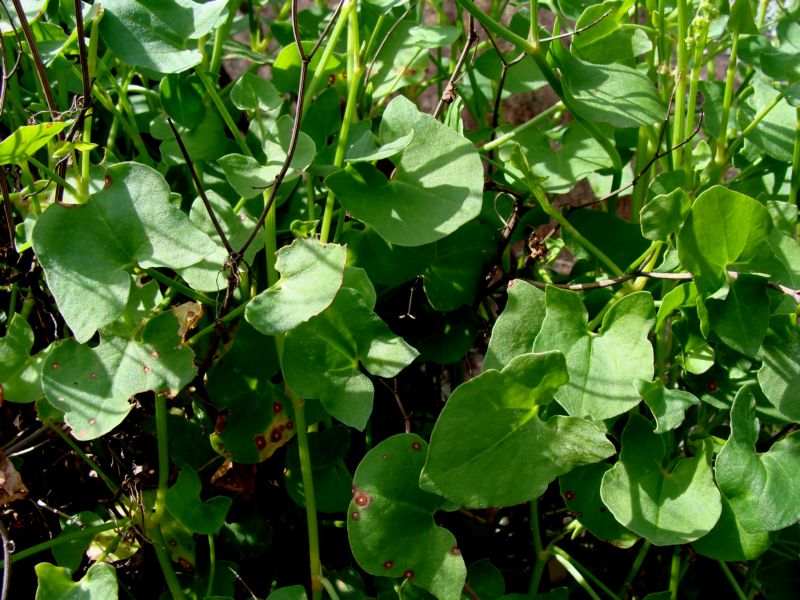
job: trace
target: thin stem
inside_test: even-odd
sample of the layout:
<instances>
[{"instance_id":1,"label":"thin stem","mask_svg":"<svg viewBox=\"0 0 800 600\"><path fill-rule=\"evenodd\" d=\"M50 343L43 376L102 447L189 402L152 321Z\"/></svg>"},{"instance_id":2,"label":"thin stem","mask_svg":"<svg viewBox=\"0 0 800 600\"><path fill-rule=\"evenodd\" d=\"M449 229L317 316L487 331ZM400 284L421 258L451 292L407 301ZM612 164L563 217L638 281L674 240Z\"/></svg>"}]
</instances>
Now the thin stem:
<instances>
[{"instance_id":1,"label":"thin stem","mask_svg":"<svg viewBox=\"0 0 800 600\"><path fill-rule=\"evenodd\" d=\"M669 585L668 589L670 593L671 600L677 600L677 595L679 587L680 581L681 553L680 546L675 546L671 560Z\"/></svg>"},{"instance_id":2,"label":"thin stem","mask_svg":"<svg viewBox=\"0 0 800 600\"><path fill-rule=\"evenodd\" d=\"M739 585L734 576L724 561L719 560L717 562L724 575L730 584L736 596L739 600L748 600L746 596Z\"/></svg>"},{"instance_id":3,"label":"thin stem","mask_svg":"<svg viewBox=\"0 0 800 600\"><path fill-rule=\"evenodd\" d=\"M732 40L729 61L726 76L726 81L720 120L720 130L719 139L716 151L716 160L717 166L721 168L725 163L726 157L729 115L732 102L733 92L736 70L739 36L738 30L732 33Z\"/></svg>"},{"instance_id":4,"label":"thin stem","mask_svg":"<svg viewBox=\"0 0 800 600\"><path fill-rule=\"evenodd\" d=\"M596 593L589 583L573 563L571 558L557 547L553 547L552 550L554 558L559 562L585 592L594 600L601 600L600 596Z\"/></svg>"},{"instance_id":5,"label":"thin stem","mask_svg":"<svg viewBox=\"0 0 800 600\"><path fill-rule=\"evenodd\" d=\"M93 538L99 534L110 530L125 527L128 522L116 522L112 521L78 531L61 535L26 549L20 551L14 552L10 559L11 563L16 563L24 559L61 545L86 538ZM6 562L5 560L0 564L0 568L5 567Z\"/></svg>"},{"instance_id":6,"label":"thin stem","mask_svg":"<svg viewBox=\"0 0 800 600\"><path fill-rule=\"evenodd\" d=\"M672 146L678 144L684 133L684 126L688 57L686 35L688 31L687 0L677 0L677 11L678 15L677 26L677 53L675 103L674 119L672 133ZM680 150L676 150L673 155L673 164L676 169L680 167L682 163Z\"/></svg>"},{"instance_id":7,"label":"thin stem","mask_svg":"<svg viewBox=\"0 0 800 600\"><path fill-rule=\"evenodd\" d=\"M169 287L198 302L212 306L216 304L215 300L201 293L196 291L174 279L171 279L154 268L148 268L143 270L146 273L153 279Z\"/></svg>"},{"instance_id":8,"label":"thin stem","mask_svg":"<svg viewBox=\"0 0 800 600\"><path fill-rule=\"evenodd\" d=\"M32 156L28 156L28 161L38 169L44 175L45 175L70 192L75 197L79 196L76 189L58 173ZM65 162L62 164L66 164L66 160Z\"/></svg>"},{"instance_id":9,"label":"thin stem","mask_svg":"<svg viewBox=\"0 0 800 600\"><path fill-rule=\"evenodd\" d=\"M217 320L219 324L226 324L236 319L244 313L249 302L249 301L241 304ZM195 345L198 341L215 332L217 327L217 323L208 326L200 330L184 342L191 346Z\"/></svg>"},{"instance_id":10,"label":"thin stem","mask_svg":"<svg viewBox=\"0 0 800 600\"><path fill-rule=\"evenodd\" d=\"M229 12L228 17L223 25L216 30L211 61L209 66L209 70L215 77L219 74L222 62L223 44L228 37L234 18L238 10L242 0L234 0L229 3Z\"/></svg>"},{"instance_id":11,"label":"thin stem","mask_svg":"<svg viewBox=\"0 0 800 600\"><path fill-rule=\"evenodd\" d=\"M628 574L618 593L619 596L625 596L629 587L640 570L646 556L652 544L649 540L645 540L640 548Z\"/></svg>"},{"instance_id":12,"label":"thin stem","mask_svg":"<svg viewBox=\"0 0 800 600\"><path fill-rule=\"evenodd\" d=\"M560 101L549 107L528 121L520 125L489 142L480 147L478 151L485 152L490 152L505 143L512 140L524 131L531 127L538 125L552 116L556 115L560 111L564 109L564 104Z\"/></svg>"},{"instance_id":13,"label":"thin stem","mask_svg":"<svg viewBox=\"0 0 800 600\"><path fill-rule=\"evenodd\" d=\"M616 594L589 570L582 565L561 548L557 546L552 546L552 552L557 556L561 556L570 563L585 577L591 581L611 598L615 600L619 600L619 596Z\"/></svg>"},{"instance_id":14,"label":"thin stem","mask_svg":"<svg viewBox=\"0 0 800 600\"><path fill-rule=\"evenodd\" d=\"M237 126L217 91L215 86L210 80L208 74L198 70L196 73L200 79L206 90L216 107L227 127L231 133L241 152L248 157L252 157L252 153L246 143L244 136Z\"/></svg>"},{"instance_id":15,"label":"thin stem","mask_svg":"<svg viewBox=\"0 0 800 600\"><path fill-rule=\"evenodd\" d=\"M48 422L47 426L63 439L86 463L100 478L108 488L115 496L119 492L119 487L113 481L99 466L95 461L91 459L59 425Z\"/></svg>"},{"instance_id":16,"label":"thin stem","mask_svg":"<svg viewBox=\"0 0 800 600\"><path fill-rule=\"evenodd\" d=\"M467 34L467 39L448 82L433 114L434 118L438 118L445 104L452 102L455 97L455 87L460 76L460 73L465 63L470 50L477 41L478 37L474 24L474 18L471 13L468 19Z\"/></svg>"},{"instance_id":17,"label":"thin stem","mask_svg":"<svg viewBox=\"0 0 800 600\"><path fill-rule=\"evenodd\" d=\"M758 113L736 139L732 142L727 151L724 159L723 164L727 163L732 157L738 147L742 144L744 140L758 125L767 115L783 98L783 93L779 92L773 100Z\"/></svg>"},{"instance_id":18,"label":"thin stem","mask_svg":"<svg viewBox=\"0 0 800 600\"><path fill-rule=\"evenodd\" d=\"M2 541L3 553L3 567L2 586L0 589L0 600L6 600L10 584L11 570L11 553L12 545L6 528L4 522L0 518L0 537Z\"/></svg>"},{"instance_id":19,"label":"thin stem","mask_svg":"<svg viewBox=\"0 0 800 600\"><path fill-rule=\"evenodd\" d=\"M800 203L800 105L796 109L795 143L793 151L792 174L789 200L795 204Z\"/></svg>"},{"instance_id":20,"label":"thin stem","mask_svg":"<svg viewBox=\"0 0 800 600\"><path fill-rule=\"evenodd\" d=\"M535 552L536 558L528 592L529 596L538 593L545 567L550 556L549 552L545 551L543 546L540 531L538 508L538 499L534 499L530 501L530 524Z\"/></svg>"},{"instance_id":21,"label":"thin stem","mask_svg":"<svg viewBox=\"0 0 800 600\"><path fill-rule=\"evenodd\" d=\"M216 561L215 540L213 534L208 534L207 538L209 547L209 564L208 583L206 592L206 596L208 597L212 596L214 587L216 570Z\"/></svg>"},{"instance_id":22,"label":"thin stem","mask_svg":"<svg viewBox=\"0 0 800 600\"><path fill-rule=\"evenodd\" d=\"M292 14L293 27L295 31L295 41L302 60L304 57L309 63L330 29L330 36L321 55L314 73L308 85L307 96L313 98L316 91L324 75L327 64L333 54L341 34L348 20L349 13L355 9L357 0L341 0L326 29L312 50L307 54L302 46L296 20L297 11L294 7ZM304 106L299 112L303 117L309 106Z\"/></svg>"}]
</instances>

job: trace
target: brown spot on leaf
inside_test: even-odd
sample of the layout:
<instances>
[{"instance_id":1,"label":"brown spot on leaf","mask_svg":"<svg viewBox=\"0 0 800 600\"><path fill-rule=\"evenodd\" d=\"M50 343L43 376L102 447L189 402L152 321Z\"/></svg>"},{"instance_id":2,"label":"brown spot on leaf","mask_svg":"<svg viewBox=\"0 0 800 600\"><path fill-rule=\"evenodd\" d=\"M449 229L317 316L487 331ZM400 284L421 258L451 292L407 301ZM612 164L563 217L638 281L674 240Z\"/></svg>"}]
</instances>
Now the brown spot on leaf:
<instances>
[{"instance_id":1,"label":"brown spot on leaf","mask_svg":"<svg viewBox=\"0 0 800 600\"><path fill-rule=\"evenodd\" d=\"M293 429L293 422L291 421L287 421L286 426L287 429Z\"/></svg>"},{"instance_id":2,"label":"brown spot on leaf","mask_svg":"<svg viewBox=\"0 0 800 600\"><path fill-rule=\"evenodd\" d=\"M150 371L151 370L150 367L145 365L143 368L143 370L144 374L148 374Z\"/></svg>"},{"instance_id":3,"label":"brown spot on leaf","mask_svg":"<svg viewBox=\"0 0 800 600\"><path fill-rule=\"evenodd\" d=\"M90 372L90 379L95 380L97 379L97 374L96 372L92 372L91 374Z\"/></svg>"},{"instance_id":4,"label":"brown spot on leaf","mask_svg":"<svg viewBox=\"0 0 800 600\"><path fill-rule=\"evenodd\" d=\"M110 175L106 174L104 177L104 189L108 189L112 185L113 181L112 177Z\"/></svg>"},{"instance_id":5,"label":"brown spot on leaf","mask_svg":"<svg viewBox=\"0 0 800 600\"><path fill-rule=\"evenodd\" d=\"M571 490L567 490L569 491L565 492L564 496L567 501L571 501L574 500L575 496L575 492Z\"/></svg>"},{"instance_id":6,"label":"brown spot on leaf","mask_svg":"<svg viewBox=\"0 0 800 600\"><path fill-rule=\"evenodd\" d=\"M387 560L387 561L383 563L383 568L387 570L392 569L394 565L394 562L390 560Z\"/></svg>"},{"instance_id":7,"label":"brown spot on leaf","mask_svg":"<svg viewBox=\"0 0 800 600\"><path fill-rule=\"evenodd\" d=\"M223 432L226 425L226 417L223 415L219 415L216 420L215 427L215 433L219 434Z\"/></svg>"},{"instance_id":8,"label":"brown spot on leaf","mask_svg":"<svg viewBox=\"0 0 800 600\"><path fill-rule=\"evenodd\" d=\"M456 546L455 546L451 548L451 554L456 556L461 555L461 549Z\"/></svg>"},{"instance_id":9,"label":"brown spot on leaf","mask_svg":"<svg viewBox=\"0 0 800 600\"><path fill-rule=\"evenodd\" d=\"M420 451L421 450L421 446L418 441L417 443L416 441L411 444L412 449L416 451Z\"/></svg>"},{"instance_id":10,"label":"brown spot on leaf","mask_svg":"<svg viewBox=\"0 0 800 600\"><path fill-rule=\"evenodd\" d=\"M382 458L384 459L382 460L388 460L389 456L388 454L383 454Z\"/></svg>"},{"instance_id":11,"label":"brown spot on leaf","mask_svg":"<svg viewBox=\"0 0 800 600\"><path fill-rule=\"evenodd\" d=\"M151 357L155 359L156 359L159 357L159 353L155 350L151 352Z\"/></svg>"},{"instance_id":12,"label":"brown spot on leaf","mask_svg":"<svg viewBox=\"0 0 800 600\"><path fill-rule=\"evenodd\" d=\"M254 441L256 446L259 450L263 450L266 447L267 443L266 439L264 435L259 434L254 437Z\"/></svg>"},{"instance_id":13,"label":"brown spot on leaf","mask_svg":"<svg viewBox=\"0 0 800 600\"><path fill-rule=\"evenodd\" d=\"M412 580L414 577L414 571L411 569L407 569L404 573L404 577L405 577L410 580Z\"/></svg>"},{"instance_id":14,"label":"brown spot on leaf","mask_svg":"<svg viewBox=\"0 0 800 600\"><path fill-rule=\"evenodd\" d=\"M88 418L88 423L90 426L94 426L96 423L97 422L95 418L90 418L89 420Z\"/></svg>"},{"instance_id":15,"label":"brown spot on leaf","mask_svg":"<svg viewBox=\"0 0 800 600\"><path fill-rule=\"evenodd\" d=\"M710 393L714 393L718 391L719 390L719 386L717 382L713 379L710 379L707 383L707 391Z\"/></svg>"},{"instance_id":16,"label":"brown spot on leaf","mask_svg":"<svg viewBox=\"0 0 800 600\"><path fill-rule=\"evenodd\" d=\"M279 428L274 428L270 434L270 440L275 443L280 442L283 436L282 433Z\"/></svg>"},{"instance_id":17,"label":"brown spot on leaf","mask_svg":"<svg viewBox=\"0 0 800 600\"><path fill-rule=\"evenodd\" d=\"M281 412L283 408L281 404L279 402L275 402L273 405L273 411L276 415L277 414Z\"/></svg>"},{"instance_id":18,"label":"brown spot on leaf","mask_svg":"<svg viewBox=\"0 0 800 600\"><path fill-rule=\"evenodd\" d=\"M56 362L53 362L51 366L52 369L54 370L58 370L60 367L60 363Z\"/></svg>"},{"instance_id":19,"label":"brown spot on leaf","mask_svg":"<svg viewBox=\"0 0 800 600\"><path fill-rule=\"evenodd\" d=\"M360 519L360 514L357 512L353 512L351 515L351 520L356 521Z\"/></svg>"},{"instance_id":20,"label":"brown spot on leaf","mask_svg":"<svg viewBox=\"0 0 800 600\"><path fill-rule=\"evenodd\" d=\"M364 508L368 507L371 501L371 497L367 494L363 492L357 492L354 497L354 502L358 507Z\"/></svg>"}]
</instances>

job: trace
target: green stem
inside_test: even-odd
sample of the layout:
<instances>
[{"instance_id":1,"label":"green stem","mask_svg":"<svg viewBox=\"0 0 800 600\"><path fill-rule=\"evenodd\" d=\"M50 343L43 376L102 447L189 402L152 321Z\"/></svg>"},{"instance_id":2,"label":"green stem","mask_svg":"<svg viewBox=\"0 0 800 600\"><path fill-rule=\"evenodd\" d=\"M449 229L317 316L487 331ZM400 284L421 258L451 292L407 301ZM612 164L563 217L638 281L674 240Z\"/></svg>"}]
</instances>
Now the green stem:
<instances>
[{"instance_id":1,"label":"green stem","mask_svg":"<svg viewBox=\"0 0 800 600\"><path fill-rule=\"evenodd\" d=\"M557 546L553 546L552 551L556 556L560 556L574 566L580 573L591 581L611 598L615 600L620 600L618 595L616 594L589 570L572 557L564 550Z\"/></svg>"},{"instance_id":2,"label":"green stem","mask_svg":"<svg viewBox=\"0 0 800 600\"><path fill-rule=\"evenodd\" d=\"M276 269L277 236L276 225L276 202L273 202L269 209L267 216L264 222L265 244L265 257L267 272L267 285L272 286L278 281L279 275ZM270 193L269 189L263 192L263 199L265 207L269 203Z\"/></svg>"},{"instance_id":3,"label":"green stem","mask_svg":"<svg viewBox=\"0 0 800 600\"><path fill-rule=\"evenodd\" d=\"M512 140L521 133L529 128L540 124L564 109L564 104L560 101L546 109L528 121L524 123L488 142L479 148L479 152L489 152L495 149L505 143Z\"/></svg>"},{"instance_id":4,"label":"green stem","mask_svg":"<svg viewBox=\"0 0 800 600\"><path fill-rule=\"evenodd\" d=\"M238 146L241 152L248 157L252 157L252 153L246 143L243 135L237 126L217 91L212 81L210 81L208 74L198 70L196 73L200 79L209 95Z\"/></svg>"},{"instance_id":5,"label":"green stem","mask_svg":"<svg viewBox=\"0 0 800 600\"><path fill-rule=\"evenodd\" d=\"M209 564L208 581L206 595L208 597L212 596L214 587L216 568L216 561L215 542L213 534L208 534L207 538L209 547Z\"/></svg>"},{"instance_id":6,"label":"green stem","mask_svg":"<svg viewBox=\"0 0 800 600\"><path fill-rule=\"evenodd\" d=\"M720 560L721 561L717 561L720 568L733 589L736 596L739 600L747 600L747 597L744 593L730 570L725 562Z\"/></svg>"},{"instance_id":7,"label":"green stem","mask_svg":"<svg viewBox=\"0 0 800 600\"><path fill-rule=\"evenodd\" d=\"M334 587L329 580L325 577L320 577L320 582L321 584L332 600L339 600L339 597Z\"/></svg>"},{"instance_id":8,"label":"green stem","mask_svg":"<svg viewBox=\"0 0 800 600\"><path fill-rule=\"evenodd\" d=\"M732 143L727 150L723 164L725 164L730 160L737 149L743 142L746 137L750 134L767 115L783 98L783 93L779 92L773 100L756 115L748 125Z\"/></svg>"},{"instance_id":9,"label":"green stem","mask_svg":"<svg viewBox=\"0 0 800 600\"><path fill-rule=\"evenodd\" d=\"M688 31L687 0L677 0L678 23L677 28L677 54L675 99L674 118L672 133L672 147L678 146L682 140L684 133L684 126L688 57L686 35ZM673 152L673 165L676 170L682 163L681 157L683 148L676 148Z\"/></svg>"},{"instance_id":10,"label":"green stem","mask_svg":"<svg viewBox=\"0 0 800 600\"><path fill-rule=\"evenodd\" d=\"M205 295L198 292L174 279L172 279L153 268L148 268L143 270L153 279L173 289L198 302L212 306L216 304L215 300Z\"/></svg>"},{"instance_id":11,"label":"green stem","mask_svg":"<svg viewBox=\"0 0 800 600\"><path fill-rule=\"evenodd\" d=\"M212 324L196 332L192 337L185 341L187 345L192 346L202 339L211 334L216 330L217 324ZM242 315L245 311L249 301L238 306L229 312L219 320L222 324L227 323L234 320Z\"/></svg>"},{"instance_id":12,"label":"green stem","mask_svg":"<svg viewBox=\"0 0 800 600\"><path fill-rule=\"evenodd\" d=\"M99 24L104 14L104 11L100 3L95 6L95 13L89 38L87 64L87 68L91 81L93 81L96 73L99 31ZM88 197L91 161L90 160L90 150L82 151L81 158L81 174L79 183L80 197L84 198ZM83 143L91 143L91 135L93 116L93 111L89 110L86 114L84 118L82 137Z\"/></svg>"},{"instance_id":13,"label":"green stem","mask_svg":"<svg viewBox=\"0 0 800 600\"><path fill-rule=\"evenodd\" d=\"M695 116L697 92L700 79L700 73L703 63L703 53L705 49L710 21L709 15L703 13L697 15L693 23L694 41L695 46L689 87L688 102L685 125L681 141L688 139L695 129ZM692 144L688 144L684 147L683 157L687 173L691 175L693 158L692 153Z\"/></svg>"},{"instance_id":14,"label":"green stem","mask_svg":"<svg viewBox=\"0 0 800 600\"><path fill-rule=\"evenodd\" d=\"M800 203L800 105L796 109L795 143L793 151L792 174L789 200L795 204Z\"/></svg>"},{"instance_id":15,"label":"green stem","mask_svg":"<svg viewBox=\"0 0 800 600\"><path fill-rule=\"evenodd\" d=\"M184 600L184 595L167 552L160 524L167 509L166 502L166 494L169 482L169 445L167 415L167 399L165 394L157 394L155 400L155 409L158 463L158 486L156 493L155 504L147 533L152 539L155 552L169 590L174 600Z\"/></svg>"},{"instance_id":16,"label":"green stem","mask_svg":"<svg viewBox=\"0 0 800 600\"><path fill-rule=\"evenodd\" d=\"M640 570L643 562L652 544L649 540L645 540L640 548L628 574L618 594L620 596L625 596L629 587Z\"/></svg>"},{"instance_id":17,"label":"green stem","mask_svg":"<svg viewBox=\"0 0 800 600\"><path fill-rule=\"evenodd\" d=\"M680 573L681 559L680 555L681 551L680 546L675 546L672 557L670 570L669 591L671 600L677 600L677 596L680 580Z\"/></svg>"},{"instance_id":18,"label":"green stem","mask_svg":"<svg viewBox=\"0 0 800 600\"><path fill-rule=\"evenodd\" d=\"M223 49L223 43L228 37L235 16L238 10L242 0L234 0L229 3L229 13L228 17L223 25L219 27L215 34L214 45L209 70L215 77L219 74L221 66Z\"/></svg>"},{"instance_id":19,"label":"green stem","mask_svg":"<svg viewBox=\"0 0 800 600\"><path fill-rule=\"evenodd\" d=\"M732 39L729 62L726 77L726 82L723 99L720 122L720 131L718 143L716 150L716 157L715 162L720 169L724 166L726 158L729 113L731 108L736 70L739 36L738 32L732 33Z\"/></svg>"},{"instance_id":20,"label":"green stem","mask_svg":"<svg viewBox=\"0 0 800 600\"><path fill-rule=\"evenodd\" d=\"M306 97L313 100L314 95L324 75L326 66L333 53L350 14L356 6L356 0L346 0L332 29L329 37L322 52L314 73L308 85L306 93ZM304 117L312 102L305 102L301 114Z\"/></svg>"},{"instance_id":21,"label":"green stem","mask_svg":"<svg viewBox=\"0 0 800 600\"><path fill-rule=\"evenodd\" d=\"M119 490L119 488L103 470L97 465L95 461L90 458L60 426L47 422L48 427L63 439L86 463L100 478L112 493L116 495Z\"/></svg>"},{"instance_id":22,"label":"green stem","mask_svg":"<svg viewBox=\"0 0 800 600\"><path fill-rule=\"evenodd\" d=\"M538 500L534 499L530 501L530 524L536 557L530 584L528 594L533 595L537 594L540 586L545 567L550 556L549 552L545 551L542 543L540 531L538 509Z\"/></svg>"},{"instance_id":23,"label":"green stem","mask_svg":"<svg viewBox=\"0 0 800 600\"><path fill-rule=\"evenodd\" d=\"M348 141L350 127L356 116L356 108L358 101L358 91L364 70L358 57L358 26L357 11L352 11L350 18L350 28L348 34L348 51L354 58L352 74L348 79L348 95L341 129L338 140L334 158L334 167L340 168L343 163ZM335 196L329 189L323 215L320 236L320 241L326 243L330 237L330 232L335 203Z\"/></svg>"},{"instance_id":24,"label":"green stem","mask_svg":"<svg viewBox=\"0 0 800 600\"><path fill-rule=\"evenodd\" d=\"M594 600L601 600L600 596L596 593L589 583L573 563L571 558L569 558L559 547L553 547L552 550L554 557L565 569L585 592Z\"/></svg>"},{"instance_id":25,"label":"green stem","mask_svg":"<svg viewBox=\"0 0 800 600\"><path fill-rule=\"evenodd\" d=\"M93 538L99 534L110 530L127 526L127 522L113 521L66 534L60 535L54 538L20 551L15 552L12 556L11 562L16 563L24 559L61 545L87 538ZM0 560L0 569L4 568L4 562Z\"/></svg>"},{"instance_id":26,"label":"green stem","mask_svg":"<svg viewBox=\"0 0 800 600\"><path fill-rule=\"evenodd\" d=\"M590 253L610 271L614 275L618 277L623 276L622 270L603 252L582 235L577 229L569 223L562 213L555 209L550 203L541 189L534 190L534 195L540 205L546 214L552 218L580 244L585 249Z\"/></svg>"},{"instance_id":27,"label":"green stem","mask_svg":"<svg viewBox=\"0 0 800 600\"><path fill-rule=\"evenodd\" d=\"M28 157L29 162L33 165L44 175L63 186L73 197L78 198L78 191L67 181L47 166L42 163L32 156Z\"/></svg>"}]
</instances>

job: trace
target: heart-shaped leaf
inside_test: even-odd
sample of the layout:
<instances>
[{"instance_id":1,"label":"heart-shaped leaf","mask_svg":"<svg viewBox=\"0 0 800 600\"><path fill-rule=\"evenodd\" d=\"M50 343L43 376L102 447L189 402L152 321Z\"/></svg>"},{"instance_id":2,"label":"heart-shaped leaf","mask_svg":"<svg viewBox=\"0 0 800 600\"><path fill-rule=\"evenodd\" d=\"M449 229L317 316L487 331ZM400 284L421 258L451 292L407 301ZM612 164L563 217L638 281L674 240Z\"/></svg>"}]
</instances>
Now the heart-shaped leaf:
<instances>
[{"instance_id":1,"label":"heart-shaped leaf","mask_svg":"<svg viewBox=\"0 0 800 600\"><path fill-rule=\"evenodd\" d=\"M45 561L34 566L38 582L38 587L36 593L36 600L114 600L118 598L118 586L115 568L111 565L103 562L92 565L78 582L73 582L70 569L55 566Z\"/></svg>"},{"instance_id":2,"label":"heart-shaped leaf","mask_svg":"<svg viewBox=\"0 0 800 600\"><path fill-rule=\"evenodd\" d=\"M613 454L614 449L601 430L589 421L574 417L555 416L543 422L538 414L540 406L550 402L555 391L569 380L562 353L552 352L543 354L527 354L514 358L501 372L489 370L459 386L451 395L433 430L430 449L420 481L422 488L442 495L461 506L478 508L519 504L541 495L553 479L577 466L599 461Z\"/></svg>"},{"instance_id":3,"label":"heart-shaped leaf","mask_svg":"<svg viewBox=\"0 0 800 600\"><path fill-rule=\"evenodd\" d=\"M556 400L572 415L602 420L624 413L641 402L635 386L639 379L651 380L653 375L653 349L647 337L654 322L653 300L650 294L643 292L627 295L613 305L605 315L600 332L596 334L588 330L586 310L577 293L549 286L545 291L546 314L533 348L537 352L558 350L564 353L569 371L569 384L556 392Z\"/></svg>"},{"instance_id":4,"label":"heart-shaped leaf","mask_svg":"<svg viewBox=\"0 0 800 600\"><path fill-rule=\"evenodd\" d=\"M286 332L317 315L330 305L341 285L344 275L346 252L344 246L320 243L316 238L306 239L297 239L290 245L277 251L276 269L282 276L274 285L259 294L248 304L245 315L248 322L267 336Z\"/></svg>"},{"instance_id":5,"label":"heart-shaped leaf","mask_svg":"<svg viewBox=\"0 0 800 600\"><path fill-rule=\"evenodd\" d=\"M42 395L41 374L42 365L49 349L44 350L31 357L30 352L34 343L34 332L23 316L16 313L7 328L6 336L0 339L0 402L5 401L20 403L26 403L33 402Z\"/></svg>"},{"instance_id":6,"label":"heart-shaped leaf","mask_svg":"<svg viewBox=\"0 0 800 600\"><path fill-rule=\"evenodd\" d=\"M797 391L800 387L800 334L792 319L785 316L777 315L770 320L770 330L764 340L762 347L762 365L758 372L758 382L767 399L786 416L795 421L800 421L800 404L797 400Z\"/></svg>"},{"instance_id":7,"label":"heart-shaped leaf","mask_svg":"<svg viewBox=\"0 0 800 600\"><path fill-rule=\"evenodd\" d=\"M744 387L738 392L731 408L731 434L716 460L715 473L719 488L728 500L738 521L745 530L750 532L775 531L796 523L800 517L800 480L795 476L800 470L800 432L795 432L778 441L766 453L758 453L755 447L759 432L759 423L755 416L755 399L751 388Z\"/></svg>"},{"instance_id":8,"label":"heart-shaped leaf","mask_svg":"<svg viewBox=\"0 0 800 600\"><path fill-rule=\"evenodd\" d=\"M166 497L167 506L171 514L185 527L195 533L206 534L217 534L223 525L232 503L232 499L224 496L217 496L206 501L202 501L199 496L202 489L202 484L198 475L189 465L183 465L179 473L177 481L167 490Z\"/></svg>"},{"instance_id":9,"label":"heart-shaped leaf","mask_svg":"<svg viewBox=\"0 0 800 600\"><path fill-rule=\"evenodd\" d=\"M74 340L68 340L55 347L46 359L42 369L42 384L45 396L51 405L65 413L65 419L72 429L72 433L78 440L91 440L106 434L123 421L132 408L129 399L135 394L147 391L174 396L194 377L196 370L193 364L193 351L179 342L177 319L168 311L156 317L145 325L140 341L111 337L95 348L79 344Z\"/></svg>"},{"instance_id":10,"label":"heart-shaped leaf","mask_svg":"<svg viewBox=\"0 0 800 600\"><path fill-rule=\"evenodd\" d=\"M317 316L291 330L286 336L282 359L284 377L290 388L301 398L318 398L331 415L349 426L361 429L365 427L371 413L374 389L371 380L360 371L359 362L372 374L382 377L393 377L414 360L418 353L401 338L393 334L386 324L375 314L356 290L342 286L330 307Z\"/></svg>"},{"instance_id":11,"label":"heart-shaped leaf","mask_svg":"<svg viewBox=\"0 0 800 600\"><path fill-rule=\"evenodd\" d=\"M373 575L388 577L405 577L442 600L459 600L466 576L466 568L453 535L447 530L436 525L432 516L447 503L441 496L421 490L418 484L427 446L423 439L413 434L399 434L381 442L366 454L357 468L353 482L353 498L347 513L348 534L353 555L363 569Z\"/></svg>"},{"instance_id":12,"label":"heart-shaped leaf","mask_svg":"<svg viewBox=\"0 0 800 600\"><path fill-rule=\"evenodd\" d=\"M512 280L508 285L508 300L505 308L494 325L483 365L484 369L502 369L516 356L532 352L535 338L539 331L545 315L545 292L523 280Z\"/></svg>"},{"instance_id":13,"label":"heart-shaped leaf","mask_svg":"<svg viewBox=\"0 0 800 600\"><path fill-rule=\"evenodd\" d=\"M97 329L116 320L124 311L131 287L130 271L134 266L179 269L197 263L216 249L213 241L191 223L187 216L170 203L170 190L164 178L155 170L137 163L121 163L106 169L106 188L91 196L86 204L68 207L53 204L37 221L33 234L33 246L45 272L48 284L62 314L78 342L87 342Z\"/></svg>"},{"instance_id":14,"label":"heart-shaped leaf","mask_svg":"<svg viewBox=\"0 0 800 600\"><path fill-rule=\"evenodd\" d=\"M69 124L64 122L49 122L40 124L21 126L0 143L0 165L24 163L50 140L63 130Z\"/></svg>"},{"instance_id":15,"label":"heart-shaped leaf","mask_svg":"<svg viewBox=\"0 0 800 600\"><path fill-rule=\"evenodd\" d=\"M395 176L390 180L374 166L364 163L353 164L327 177L326 183L347 210L371 226L388 242L404 246L419 246L445 237L479 214L482 205L483 173L478 155L473 145L462 136L430 116L421 112L406 98L399 96L393 100L385 110L380 129L381 143L387 144L404 137L413 131L415 136L397 160Z\"/></svg>"},{"instance_id":16,"label":"heart-shaped leaf","mask_svg":"<svg viewBox=\"0 0 800 600\"><path fill-rule=\"evenodd\" d=\"M655 433L646 418L632 413L622 435L622 446L619 461L604 475L601 486L601 498L618 522L658 546L683 544L700 538L711 530L717 522L722 511L719 491L714 483L711 468L712 445L710 440L704 440L695 456L680 459L671 469L666 467L667 451L664 437Z\"/></svg>"}]
</instances>

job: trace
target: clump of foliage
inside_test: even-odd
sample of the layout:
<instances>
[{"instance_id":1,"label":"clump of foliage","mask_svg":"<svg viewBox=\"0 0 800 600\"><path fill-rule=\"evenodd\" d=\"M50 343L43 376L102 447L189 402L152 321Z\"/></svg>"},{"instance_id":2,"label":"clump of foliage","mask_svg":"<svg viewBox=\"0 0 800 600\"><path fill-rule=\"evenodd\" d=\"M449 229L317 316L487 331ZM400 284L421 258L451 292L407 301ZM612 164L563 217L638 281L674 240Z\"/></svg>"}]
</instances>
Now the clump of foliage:
<instances>
[{"instance_id":1,"label":"clump of foliage","mask_svg":"<svg viewBox=\"0 0 800 600\"><path fill-rule=\"evenodd\" d=\"M800 378L798 192L800 185L800 6L796 1L692 0L506 2L375 0L305 3L294 0L14 0L2 2L0 341L2 598L155 598L390 599L600 598L793 597L798 585L800 494Z\"/></svg>"}]
</instances>

